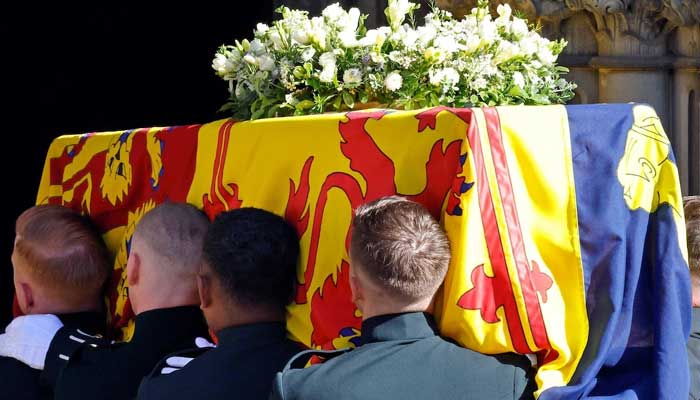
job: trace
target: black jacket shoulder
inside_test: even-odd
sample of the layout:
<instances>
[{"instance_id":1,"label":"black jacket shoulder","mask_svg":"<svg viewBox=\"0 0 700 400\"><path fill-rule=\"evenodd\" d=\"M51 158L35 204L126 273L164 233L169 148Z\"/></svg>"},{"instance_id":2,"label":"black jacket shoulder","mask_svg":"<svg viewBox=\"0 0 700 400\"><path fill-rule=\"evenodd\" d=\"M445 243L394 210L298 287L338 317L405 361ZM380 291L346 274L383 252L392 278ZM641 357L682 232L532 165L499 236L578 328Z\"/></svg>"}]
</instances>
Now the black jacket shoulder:
<instances>
[{"instance_id":1,"label":"black jacket shoulder","mask_svg":"<svg viewBox=\"0 0 700 400\"><path fill-rule=\"evenodd\" d=\"M162 367L168 367L164 358L140 384L137 398L150 400L165 399L170 400L200 398L213 400L235 398L255 399L266 398L271 389L271 383L276 372L281 371L290 358L301 350L297 344L287 339L284 323L261 323L225 329L217 335L219 339L218 347L203 351L199 349L172 354L166 357L177 356L196 357L183 368L167 374L161 374Z\"/></svg>"}]
</instances>

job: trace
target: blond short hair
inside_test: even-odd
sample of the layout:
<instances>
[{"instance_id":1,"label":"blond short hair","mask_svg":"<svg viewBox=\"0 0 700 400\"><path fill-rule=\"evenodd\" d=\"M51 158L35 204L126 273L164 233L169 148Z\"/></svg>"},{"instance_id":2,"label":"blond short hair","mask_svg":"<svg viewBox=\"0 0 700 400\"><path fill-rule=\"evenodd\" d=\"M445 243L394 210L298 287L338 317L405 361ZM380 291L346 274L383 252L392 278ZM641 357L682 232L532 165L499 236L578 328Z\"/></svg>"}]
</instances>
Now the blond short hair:
<instances>
[{"instance_id":1,"label":"blond short hair","mask_svg":"<svg viewBox=\"0 0 700 400\"><path fill-rule=\"evenodd\" d=\"M358 264L370 280L399 300L410 302L427 298L435 293L444 280L450 260L450 245L445 233L439 224L422 205L398 196L388 196L358 207L355 213L350 249L353 264Z\"/></svg>"},{"instance_id":2,"label":"blond short hair","mask_svg":"<svg viewBox=\"0 0 700 400\"><path fill-rule=\"evenodd\" d=\"M31 208L23 212L16 221L16 236L14 250L15 256L21 258L27 267L27 273L42 286L60 292L68 302L79 302L89 296L93 296L102 290L111 270L107 250L101 236L88 218L69 208L57 205L39 205Z\"/></svg>"}]
</instances>

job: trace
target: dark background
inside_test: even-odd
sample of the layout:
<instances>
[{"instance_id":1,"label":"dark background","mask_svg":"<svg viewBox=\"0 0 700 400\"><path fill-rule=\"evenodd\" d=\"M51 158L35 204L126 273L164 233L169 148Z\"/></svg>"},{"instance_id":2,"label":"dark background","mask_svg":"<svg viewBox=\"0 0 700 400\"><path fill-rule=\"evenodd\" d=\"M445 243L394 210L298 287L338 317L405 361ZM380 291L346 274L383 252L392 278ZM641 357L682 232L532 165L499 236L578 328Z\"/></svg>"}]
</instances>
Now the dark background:
<instances>
[{"instance_id":1,"label":"dark background","mask_svg":"<svg viewBox=\"0 0 700 400\"><path fill-rule=\"evenodd\" d=\"M14 222L19 213L34 204L45 155L52 139L58 135L143 127L202 123L223 117L217 111L227 98L226 84L215 75L210 65L216 49L222 44L251 36L256 22L270 22L273 15L272 0L253 1L203 2L183 2L161 7L147 3L138 6L125 3L103 4L93 2L80 6L53 2L46 5L35 3L4 10L0 6L0 94L2 101L0 126L2 161L2 216L0 241L0 328L5 326L11 317L12 273L10 258L14 235Z\"/></svg>"}]
</instances>

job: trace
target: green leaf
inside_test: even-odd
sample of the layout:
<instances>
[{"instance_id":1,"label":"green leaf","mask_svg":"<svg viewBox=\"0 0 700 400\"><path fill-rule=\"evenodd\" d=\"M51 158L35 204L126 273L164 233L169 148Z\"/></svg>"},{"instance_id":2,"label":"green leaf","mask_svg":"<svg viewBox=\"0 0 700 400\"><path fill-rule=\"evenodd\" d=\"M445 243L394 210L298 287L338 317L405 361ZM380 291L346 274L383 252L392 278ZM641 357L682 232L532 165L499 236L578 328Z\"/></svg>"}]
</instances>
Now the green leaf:
<instances>
[{"instance_id":1,"label":"green leaf","mask_svg":"<svg viewBox=\"0 0 700 400\"><path fill-rule=\"evenodd\" d=\"M343 102L348 108L353 109L354 107L354 101L353 97L350 93L346 92L342 92L342 98Z\"/></svg>"},{"instance_id":2,"label":"green leaf","mask_svg":"<svg viewBox=\"0 0 700 400\"><path fill-rule=\"evenodd\" d=\"M281 104L277 104L273 106L268 110L267 115L268 118L275 117L277 116L277 113L281 106Z\"/></svg>"},{"instance_id":3,"label":"green leaf","mask_svg":"<svg viewBox=\"0 0 700 400\"><path fill-rule=\"evenodd\" d=\"M550 100L549 99L546 95L539 93L538 93L531 96L531 99L537 104L545 105L550 104Z\"/></svg>"},{"instance_id":4,"label":"green leaf","mask_svg":"<svg viewBox=\"0 0 700 400\"><path fill-rule=\"evenodd\" d=\"M299 110L305 110L311 108L313 105L314 107L314 102L310 100L303 100L296 104L296 109Z\"/></svg>"},{"instance_id":5,"label":"green leaf","mask_svg":"<svg viewBox=\"0 0 700 400\"><path fill-rule=\"evenodd\" d=\"M525 97L525 93L523 90L523 89L516 85L513 85L508 92L509 95L516 97Z\"/></svg>"},{"instance_id":6,"label":"green leaf","mask_svg":"<svg viewBox=\"0 0 700 400\"><path fill-rule=\"evenodd\" d=\"M336 96L335 101L334 99L333 106L334 110L338 110L341 108L341 104L342 100L340 96Z\"/></svg>"},{"instance_id":7,"label":"green leaf","mask_svg":"<svg viewBox=\"0 0 700 400\"><path fill-rule=\"evenodd\" d=\"M263 108L261 108L251 114L251 120L255 120L258 119L265 114L265 109Z\"/></svg>"}]
</instances>

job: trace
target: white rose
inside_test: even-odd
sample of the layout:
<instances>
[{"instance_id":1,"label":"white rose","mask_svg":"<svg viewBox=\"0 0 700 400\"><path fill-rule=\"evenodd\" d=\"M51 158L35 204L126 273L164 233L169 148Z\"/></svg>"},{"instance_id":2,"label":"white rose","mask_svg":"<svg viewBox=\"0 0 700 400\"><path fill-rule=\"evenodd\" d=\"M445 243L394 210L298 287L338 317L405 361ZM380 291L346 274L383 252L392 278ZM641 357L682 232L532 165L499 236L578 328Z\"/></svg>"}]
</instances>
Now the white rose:
<instances>
[{"instance_id":1,"label":"white rose","mask_svg":"<svg viewBox=\"0 0 700 400\"><path fill-rule=\"evenodd\" d=\"M537 52L538 48L536 42L529 37L524 37L517 43L520 48L521 53L527 56L529 56Z\"/></svg>"},{"instance_id":2,"label":"white rose","mask_svg":"<svg viewBox=\"0 0 700 400\"><path fill-rule=\"evenodd\" d=\"M557 56L553 54L549 47L550 46L539 46L537 53L537 56L540 61L545 64L551 64L555 62L557 58Z\"/></svg>"},{"instance_id":3,"label":"white rose","mask_svg":"<svg viewBox=\"0 0 700 400\"><path fill-rule=\"evenodd\" d=\"M263 23L258 23L256 27L256 34L263 34L269 30L269 26Z\"/></svg>"},{"instance_id":4,"label":"white rose","mask_svg":"<svg viewBox=\"0 0 700 400\"><path fill-rule=\"evenodd\" d=\"M255 55L260 55L266 52L266 49L263 43L258 39L254 39L254 40L250 42L250 52L254 54Z\"/></svg>"},{"instance_id":5,"label":"white rose","mask_svg":"<svg viewBox=\"0 0 700 400\"><path fill-rule=\"evenodd\" d=\"M383 64L385 61L384 55L380 53L376 52L371 52L370 54L370 58L373 63L379 64Z\"/></svg>"},{"instance_id":6,"label":"white rose","mask_svg":"<svg viewBox=\"0 0 700 400\"><path fill-rule=\"evenodd\" d=\"M403 80L401 76L396 70L388 74L384 81L384 85L387 90L392 92L397 90L401 88L403 83Z\"/></svg>"},{"instance_id":7,"label":"white rose","mask_svg":"<svg viewBox=\"0 0 700 400\"><path fill-rule=\"evenodd\" d=\"M302 52L301 57L303 61L308 61L312 59L316 52L312 47L306 49Z\"/></svg>"},{"instance_id":8,"label":"white rose","mask_svg":"<svg viewBox=\"0 0 700 400\"><path fill-rule=\"evenodd\" d=\"M212 63L212 68L220 75L226 75L234 70L234 65L225 55L218 53L215 57Z\"/></svg>"},{"instance_id":9,"label":"white rose","mask_svg":"<svg viewBox=\"0 0 700 400\"><path fill-rule=\"evenodd\" d=\"M446 84L448 84L454 86L458 84L460 79L460 75L459 74L454 68L448 67L443 69L444 80Z\"/></svg>"},{"instance_id":10,"label":"white rose","mask_svg":"<svg viewBox=\"0 0 700 400\"><path fill-rule=\"evenodd\" d=\"M437 71L431 71L429 75L429 80L431 84L435 86L439 86L443 85L443 93L450 89L454 89L459 82L460 78L459 74L454 68L448 67Z\"/></svg>"},{"instance_id":11,"label":"white rose","mask_svg":"<svg viewBox=\"0 0 700 400\"><path fill-rule=\"evenodd\" d=\"M485 18L480 23L478 27L479 36L481 37L482 43L489 44L493 42L498 34L497 27L495 23Z\"/></svg>"},{"instance_id":12,"label":"white rose","mask_svg":"<svg viewBox=\"0 0 700 400\"><path fill-rule=\"evenodd\" d=\"M471 31L476 29L477 25L477 20L475 16L473 15L468 15L463 18L462 23L462 24L466 30Z\"/></svg>"},{"instance_id":13,"label":"white rose","mask_svg":"<svg viewBox=\"0 0 700 400\"><path fill-rule=\"evenodd\" d=\"M518 71L515 71L512 76L514 85L524 89L525 83L524 77L522 73Z\"/></svg>"},{"instance_id":14,"label":"white rose","mask_svg":"<svg viewBox=\"0 0 700 400\"><path fill-rule=\"evenodd\" d=\"M336 76L337 72L336 69L335 64L333 64L326 67L325 66L319 75L319 78L321 82L329 83L333 81Z\"/></svg>"},{"instance_id":15,"label":"white rose","mask_svg":"<svg viewBox=\"0 0 700 400\"><path fill-rule=\"evenodd\" d=\"M414 48L417 41L418 41L419 35L418 31L411 28L407 28L404 35L402 36L401 40L404 46L408 48Z\"/></svg>"},{"instance_id":16,"label":"white rose","mask_svg":"<svg viewBox=\"0 0 700 400\"><path fill-rule=\"evenodd\" d=\"M332 52L326 52L322 54L321 54L319 58L319 64L324 68L332 66L334 67L336 62L336 57L334 53Z\"/></svg>"},{"instance_id":17,"label":"white rose","mask_svg":"<svg viewBox=\"0 0 700 400\"><path fill-rule=\"evenodd\" d=\"M346 70L343 75L343 81L346 83L357 83L361 82L362 78L362 74L360 70L357 68L352 68L347 70Z\"/></svg>"},{"instance_id":18,"label":"white rose","mask_svg":"<svg viewBox=\"0 0 700 400\"><path fill-rule=\"evenodd\" d=\"M296 41L298 43L302 45L307 45L310 41L309 33L304 29L300 27L297 29L292 30L292 39Z\"/></svg>"},{"instance_id":19,"label":"white rose","mask_svg":"<svg viewBox=\"0 0 700 400\"><path fill-rule=\"evenodd\" d=\"M449 36L439 36L434 40L433 45L444 52L449 53L454 53L459 50L459 45L455 37Z\"/></svg>"},{"instance_id":20,"label":"white rose","mask_svg":"<svg viewBox=\"0 0 700 400\"><path fill-rule=\"evenodd\" d=\"M431 26L423 26L418 28L418 41L424 46L428 45L436 36L437 32L435 28Z\"/></svg>"},{"instance_id":21,"label":"white rose","mask_svg":"<svg viewBox=\"0 0 700 400\"><path fill-rule=\"evenodd\" d=\"M265 71L270 71L274 70L275 66L275 62L273 58L266 54L263 55L258 57L257 58L257 63L259 66L260 70Z\"/></svg>"},{"instance_id":22,"label":"white rose","mask_svg":"<svg viewBox=\"0 0 700 400\"><path fill-rule=\"evenodd\" d=\"M520 55L520 50L518 46L510 42L504 41L499 43L496 55L495 54L494 61L496 64L500 64Z\"/></svg>"},{"instance_id":23,"label":"white rose","mask_svg":"<svg viewBox=\"0 0 700 400\"><path fill-rule=\"evenodd\" d=\"M481 76L477 78L470 81L470 85L472 89L477 90L483 89L487 86L488 82L483 76Z\"/></svg>"},{"instance_id":24,"label":"white rose","mask_svg":"<svg viewBox=\"0 0 700 400\"><path fill-rule=\"evenodd\" d=\"M339 3L335 3L328 6L322 11L322 15L330 21L335 22L345 14L345 10L341 7L340 7Z\"/></svg>"},{"instance_id":25,"label":"white rose","mask_svg":"<svg viewBox=\"0 0 700 400\"><path fill-rule=\"evenodd\" d=\"M518 38L524 37L528 32L529 30L528 26L525 20L516 17L515 19L514 17L511 27L511 32Z\"/></svg>"},{"instance_id":26,"label":"white rose","mask_svg":"<svg viewBox=\"0 0 700 400\"><path fill-rule=\"evenodd\" d=\"M360 43L357 39L355 31L343 31L338 34L339 38L343 47L347 48L351 48L356 47L360 45Z\"/></svg>"},{"instance_id":27,"label":"white rose","mask_svg":"<svg viewBox=\"0 0 700 400\"><path fill-rule=\"evenodd\" d=\"M253 65L257 65L257 61L255 57L254 56L250 54L246 54L243 58L246 63Z\"/></svg>"},{"instance_id":28,"label":"white rose","mask_svg":"<svg viewBox=\"0 0 700 400\"><path fill-rule=\"evenodd\" d=\"M406 34L406 33L402 26L401 28L396 31L392 32L388 35L388 39L394 43L401 43Z\"/></svg>"},{"instance_id":29,"label":"white rose","mask_svg":"<svg viewBox=\"0 0 700 400\"><path fill-rule=\"evenodd\" d=\"M469 35L466 40L466 52L471 53L475 52L481 45L481 40L479 36L475 35Z\"/></svg>"}]
</instances>

